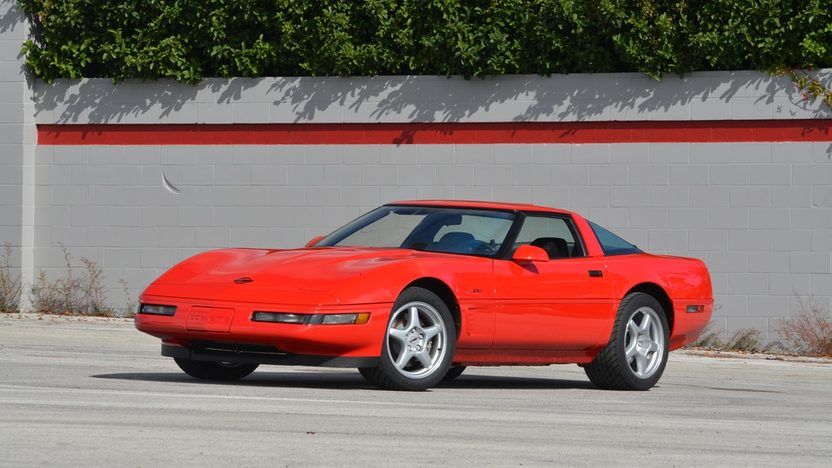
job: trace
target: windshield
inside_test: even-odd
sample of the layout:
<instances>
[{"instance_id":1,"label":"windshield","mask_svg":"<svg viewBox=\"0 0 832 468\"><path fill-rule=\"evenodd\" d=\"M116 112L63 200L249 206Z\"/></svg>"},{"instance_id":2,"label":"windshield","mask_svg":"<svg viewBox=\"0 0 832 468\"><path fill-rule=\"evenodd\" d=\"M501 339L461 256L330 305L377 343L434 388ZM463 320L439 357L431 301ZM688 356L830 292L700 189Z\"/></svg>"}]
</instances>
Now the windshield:
<instances>
[{"instance_id":1,"label":"windshield","mask_svg":"<svg viewBox=\"0 0 832 468\"><path fill-rule=\"evenodd\" d=\"M402 206L383 206L364 215L337 230L316 244L316 246L343 246L401 248L417 250L492 257L498 253L514 220L514 214L506 212L449 208Z\"/></svg>"}]
</instances>

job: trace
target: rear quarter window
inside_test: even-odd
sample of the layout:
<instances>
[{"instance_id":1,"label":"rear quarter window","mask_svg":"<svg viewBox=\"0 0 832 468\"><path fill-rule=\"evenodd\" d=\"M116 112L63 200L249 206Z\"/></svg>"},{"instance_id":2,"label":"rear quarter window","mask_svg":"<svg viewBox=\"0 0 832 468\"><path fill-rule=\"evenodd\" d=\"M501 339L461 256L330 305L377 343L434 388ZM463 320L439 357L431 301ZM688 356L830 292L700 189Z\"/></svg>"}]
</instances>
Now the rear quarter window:
<instances>
[{"instance_id":1,"label":"rear quarter window","mask_svg":"<svg viewBox=\"0 0 832 468\"><path fill-rule=\"evenodd\" d=\"M595 223L590 221L589 224L597 238L605 255L620 255L637 253L641 253L642 251L632 244L603 227Z\"/></svg>"}]
</instances>

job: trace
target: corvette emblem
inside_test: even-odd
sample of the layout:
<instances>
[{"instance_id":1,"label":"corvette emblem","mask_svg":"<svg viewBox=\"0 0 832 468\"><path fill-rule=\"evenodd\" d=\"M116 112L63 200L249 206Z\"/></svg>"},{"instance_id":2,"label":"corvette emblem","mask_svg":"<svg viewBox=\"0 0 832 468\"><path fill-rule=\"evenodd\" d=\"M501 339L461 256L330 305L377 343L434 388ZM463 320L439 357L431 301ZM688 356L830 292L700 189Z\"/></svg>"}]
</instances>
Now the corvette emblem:
<instances>
[{"instance_id":1,"label":"corvette emblem","mask_svg":"<svg viewBox=\"0 0 832 468\"><path fill-rule=\"evenodd\" d=\"M253 279L249 277L242 277L234 280L234 283L237 284L244 284L248 283L253 282Z\"/></svg>"}]
</instances>

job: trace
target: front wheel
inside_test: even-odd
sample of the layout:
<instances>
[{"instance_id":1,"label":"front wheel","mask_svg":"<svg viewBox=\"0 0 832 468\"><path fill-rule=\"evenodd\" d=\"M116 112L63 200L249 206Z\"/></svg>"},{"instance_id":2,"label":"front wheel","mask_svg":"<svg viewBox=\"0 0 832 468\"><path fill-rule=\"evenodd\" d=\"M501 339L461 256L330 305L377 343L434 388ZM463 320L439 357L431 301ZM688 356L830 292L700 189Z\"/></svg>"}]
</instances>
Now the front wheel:
<instances>
[{"instance_id":1,"label":"front wheel","mask_svg":"<svg viewBox=\"0 0 832 468\"><path fill-rule=\"evenodd\" d=\"M606 347L597 354L593 362L584 368L587 375L594 385L604 389L629 390L646 390L654 386L660 378L665 368L668 354L669 329L662 307L656 299L649 295L641 293L634 293L625 297L620 305L610 341Z\"/></svg>"},{"instance_id":2,"label":"front wheel","mask_svg":"<svg viewBox=\"0 0 832 468\"><path fill-rule=\"evenodd\" d=\"M192 377L203 380L211 380L228 381L241 379L252 373L258 366L258 364L230 363L220 362L196 361L188 359L178 358L174 358L177 365L187 374Z\"/></svg>"},{"instance_id":3,"label":"front wheel","mask_svg":"<svg viewBox=\"0 0 832 468\"><path fill-rule=\"evenodd\" d=\"M418 391L432 387L439 383L447 374L455 350L456 338L454 323L447 305L435 293L423 288L413 287L404 291L394 304L383 343L380 363L374 367L359 369L362 375L368 382L385 389Z\"/></svg>"}]
</instances>

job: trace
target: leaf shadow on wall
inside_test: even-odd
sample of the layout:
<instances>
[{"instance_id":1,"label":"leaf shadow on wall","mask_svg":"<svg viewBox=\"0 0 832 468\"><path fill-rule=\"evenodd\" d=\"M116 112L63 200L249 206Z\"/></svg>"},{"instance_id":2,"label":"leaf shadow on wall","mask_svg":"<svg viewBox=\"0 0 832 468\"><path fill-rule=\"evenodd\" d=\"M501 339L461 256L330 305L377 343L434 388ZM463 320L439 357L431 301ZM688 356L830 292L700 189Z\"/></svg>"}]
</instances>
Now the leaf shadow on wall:
<instances>
[{"instance_id":1,"label":"leaf shadow on wall","mask_svg":"<svg viewBox=\"0 0 832 468\"><path fill-rule=\"evenodd\" d=\"M460 77L419 76L243 78L221 79L209 78L195 85L168 80L151 81L131 80L115 84L109 79L59 80L51 84L35 82L35 113L46 121L66 124L79 123L107 124L114 123L365 123L530 122L729 119L771 113L774 118L832 118L832 110L819 102L805 101L788 77L772 77L762 72L738 71L734 72L700 72L684 77L670 76L658 81L637 73L556 75L548 79L525 75L464 79ZM414 135L404 130L396 142L411 143ZM832 81L832 74L826 71L822 79Z\"/></svg>"}]
</instances>

